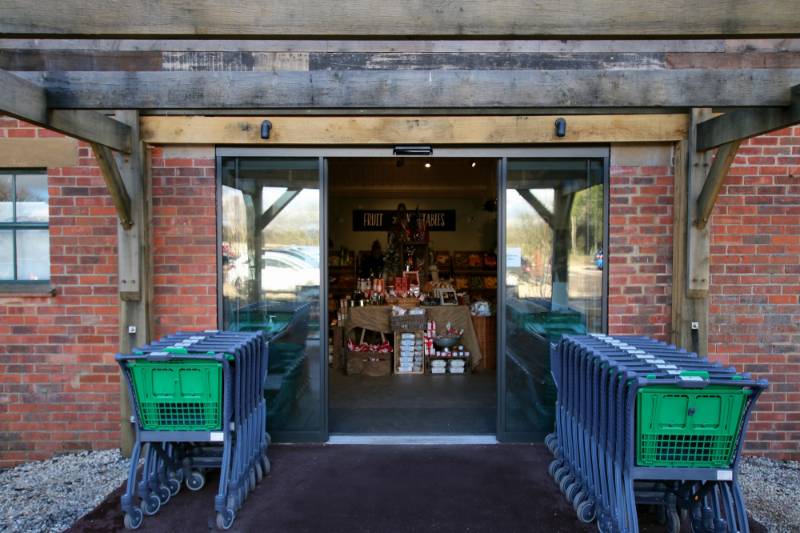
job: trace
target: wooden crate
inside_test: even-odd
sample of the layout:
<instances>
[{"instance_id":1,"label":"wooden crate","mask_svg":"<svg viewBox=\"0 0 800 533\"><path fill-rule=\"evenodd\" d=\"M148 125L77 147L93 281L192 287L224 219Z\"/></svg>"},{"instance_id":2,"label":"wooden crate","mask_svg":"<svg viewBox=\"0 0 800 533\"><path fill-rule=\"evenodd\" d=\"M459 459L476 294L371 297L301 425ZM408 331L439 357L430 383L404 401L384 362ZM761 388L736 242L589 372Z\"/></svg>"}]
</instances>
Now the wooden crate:
<instances>
[{"instance_id":1,"label":"wooden crate","mask_svg":"<svg viewBox=\"0 0 800 533\"><path fill-rule=\"evenodd\" d=\"M497 316L486 317L472 316L472 320L481 352L482 358L478 367L479 370L492 370L496 369L497 323Z\"/></svg>"}]
</instances>

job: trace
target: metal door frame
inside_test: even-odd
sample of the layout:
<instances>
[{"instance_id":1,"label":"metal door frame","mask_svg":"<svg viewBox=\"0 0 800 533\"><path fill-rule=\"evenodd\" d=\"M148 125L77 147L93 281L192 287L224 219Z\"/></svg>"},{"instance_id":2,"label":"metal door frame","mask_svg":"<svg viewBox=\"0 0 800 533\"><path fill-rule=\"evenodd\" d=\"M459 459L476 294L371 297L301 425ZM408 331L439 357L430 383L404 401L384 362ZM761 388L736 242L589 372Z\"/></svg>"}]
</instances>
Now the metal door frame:
<instances>
[{"instance_id":1,"label":"metal door frame","mask_svg":"<svg viewBox=\"0 0 800 533\"><path fill-rule=\"evenodd\" d=\"M496 298L497 304L497 397L496 440L510 442L534 440L539 435L505 432L506 361L505 354L505 300L506 280L504 275L506 264L506 193L508 159L567 158L603 159L604 209L604 265L602 279L602 330L607 333L608 309L608 246L609 224L609 149L607 145L523 147L485 146L434 146L431 156L402 156L429 158L492 158L497 160L497 193L498 285ZM222 281L220 265L221 213L221 161L223 157L255 158L260 157L291 158L318 158L320 177L320 293L320 364L323 369L328 369L328 267L327 263L329 230L328 225L328 208L329 190L328 159L333 158L394 158L393 147L358 147L324 148L294 147L268 147L246 148L217 146L216 151L217 203L217 264L218 321L221 326L222 301ZM320 431L292 432L293 442L329 441L329 400L328 371L323 371L320 380L321 403L320 408L322 427Z\"/></svg>"}]
</instances>

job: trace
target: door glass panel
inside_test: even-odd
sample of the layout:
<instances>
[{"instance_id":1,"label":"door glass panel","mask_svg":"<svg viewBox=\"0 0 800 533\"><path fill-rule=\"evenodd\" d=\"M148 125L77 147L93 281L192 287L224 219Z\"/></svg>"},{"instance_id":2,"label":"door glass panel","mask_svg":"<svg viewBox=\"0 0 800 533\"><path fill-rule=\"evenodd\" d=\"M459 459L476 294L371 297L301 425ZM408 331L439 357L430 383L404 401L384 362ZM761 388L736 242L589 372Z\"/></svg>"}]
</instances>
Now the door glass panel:
<instances>
[{"instance_id":1,"label":"door glass panel","mask_svg":"<svg viewBox=\"0 0 800 533\"><path fill-rule=\"evenodd\" d=\"M558 342L562 334L579 334L601 331L603 314L603 220L603 160L571 159L512 160L508 161L507 183L505 194L506 217L505 334L505 433L527 434L529 438L540 438L553 429L555 389L550 372L550 344Z\"/></svg>"},{"instance_id":2,"label":"door glass panel","mask_svg":"<svg viewBox=\"0 0 800 533\"><path fill-rule=\"evenodd\" d=\"M16 230L17 268L17 279L21 281L27 281L46 280L50 279L49 230L45 229L37 230Z\"/></svg>"},{"instance_id":3,"label":"door glass panel","mask_svg":"<svg viewBox=\"0 0 800 533\"><path fill-rule=\"evenodd\" d=\"M48 199L47 178L47 174L33 174L29 175L16 175L16 222L48 222Z\"/></svg>"},{"instance_id":4,"label":"door glass panel","mask_svg":"<svg viewBox=\"0 0 800 533\"><path fill-rule=\"evenodd\" d=\"M13 247L13 231L9 230L0 230L0 280L14 280Z\"/></svg>"},{"instance_id":5,"label":"door glass panel","mask_svg":"<svg viewBox=\"0 0 800 533\"><path fill-rule=\"evenodd\" d=\"M326 368L323 364L320 338L320 187L319 160L315 158L222 158L222 223L221 246L223 309L223 325L225 329L242 331L263 330L270 338L269 374L265 390L268 403L268 426L273 435L289 432L323 432L322 392L322 373Z\"/></svg>"},{"instance_id":6,"label":"door glass panel","mask_svg":"<svg viewBox=\"0 0 800 533\"><path fill-rule=\"evenodd\" d=\"M8 175L0 174L0 222L13 222L13 205L12 176Z\"/></svg>"}]
</instances>

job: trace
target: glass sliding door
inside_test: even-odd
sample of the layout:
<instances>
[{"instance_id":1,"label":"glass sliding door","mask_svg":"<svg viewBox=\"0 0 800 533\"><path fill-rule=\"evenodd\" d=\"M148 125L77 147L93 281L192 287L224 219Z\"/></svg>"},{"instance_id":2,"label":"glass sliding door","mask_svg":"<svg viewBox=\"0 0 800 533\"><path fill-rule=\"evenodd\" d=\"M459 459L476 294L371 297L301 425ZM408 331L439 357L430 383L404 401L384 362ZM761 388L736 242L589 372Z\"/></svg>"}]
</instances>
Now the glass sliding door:
<instances>
[{"instance_id":1,"label":"glass sliding door","mask_svg":"<svg viewBox=\"0 0 800 533\"><path fill-rule=\"evenodd\" d=\"M323 295L321 261L322 181L321 158L241 157L219 157L219 221L220 322L223 329L235 331L263 330L270 339L269 370L265 391L268 402L268 429L276 440L326 440L325 382L326 329L321 327Z\"/></svg>"},{"instance_id":2,"label":"glass sliding door","mask_svg":"<svg viewBox=\"0 0 800 533\"><path fill-rule=\"evenodd\" d=\"M505 182L501 189L501 233L505 252L504 260L505 274L498 314L503 318L500 343L503 362L499 436L504 440L539 440L554 428L554 406L556 392L550 372L550 347L564 334L581 334L604 331L605 302L604 279L605 192L604 187L605 159L578 158L524 159L505 159Z\"/></svg>"}]
</instances>

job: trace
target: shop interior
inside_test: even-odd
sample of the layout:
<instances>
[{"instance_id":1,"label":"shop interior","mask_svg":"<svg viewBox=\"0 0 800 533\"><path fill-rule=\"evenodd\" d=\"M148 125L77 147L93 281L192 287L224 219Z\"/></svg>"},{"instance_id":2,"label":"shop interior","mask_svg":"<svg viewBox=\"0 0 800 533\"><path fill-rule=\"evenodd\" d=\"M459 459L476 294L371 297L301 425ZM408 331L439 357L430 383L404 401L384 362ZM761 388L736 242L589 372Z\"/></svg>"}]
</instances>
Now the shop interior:
<instances>
[{"instance_id":1,"label":"shop interior","mask_svg":"<svg viewBox=\"0 0 800 533\"><path fill-rule=\"evenodd\" d=\"M327 177L320 157L228 157L220 161L220 325L230 331L262 330L270 342L268 374L265 386L270 432L278 441L323 440L330 434L402 435L503 434L518 440L536 440L552 429L555 392L549 368L550 346L564 334L581 334L604 329L604 170L602 158L508 158L502 203L505 207L504 227L498 228L498 158L326 158ZM503 308L497 309L498 249L505 250ZM502 346L504 377L497 381L497 346ZM502 320L504 337L498 339L498 318ZM327 242L327 257L321 256L322 242Z\"/></svg>"},{"instance_id":2,"label":"shop interior","mask_svg":"<svg viewBox=\"0 0 800 533\"><path fill-rule=\"evenodd\" d=\"M391 158L340 158L329 159L328 233L329 315L332 321L329 339L329 426L331 433L358 434L494 434L496 430L496 347L497 239L497 159Z\"/></svg>"}]
</instances>

